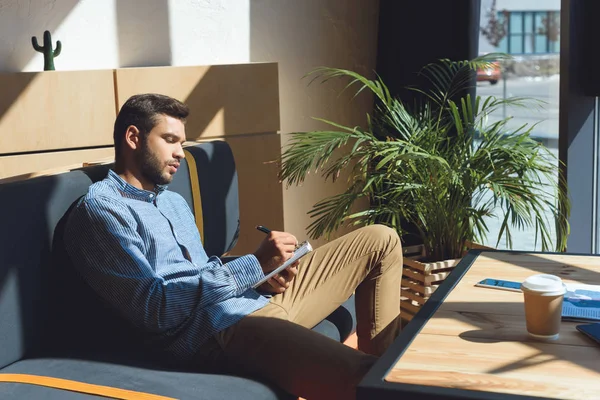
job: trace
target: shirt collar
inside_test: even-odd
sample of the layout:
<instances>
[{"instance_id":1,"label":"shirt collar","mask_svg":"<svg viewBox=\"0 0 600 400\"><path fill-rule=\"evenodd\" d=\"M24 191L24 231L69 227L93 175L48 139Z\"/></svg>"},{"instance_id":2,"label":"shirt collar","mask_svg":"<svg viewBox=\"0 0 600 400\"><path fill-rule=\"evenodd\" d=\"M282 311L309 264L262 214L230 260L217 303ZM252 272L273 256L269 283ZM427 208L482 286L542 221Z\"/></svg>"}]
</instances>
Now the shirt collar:
<instances>
[{"instance_id":1,"label":"shirt collar","mask_svg":"<svg viewBox=\"0 0 600 400\"><path fill-rule=\"evenodd\" d=\"M110 169L106 178L111 182L115 184L123 196L148 202L152 202L159 195L167 189L168 185L155 185L154 191L151 191L140 189L128 183L112 169Z\"/></svg>"}]
</instances>

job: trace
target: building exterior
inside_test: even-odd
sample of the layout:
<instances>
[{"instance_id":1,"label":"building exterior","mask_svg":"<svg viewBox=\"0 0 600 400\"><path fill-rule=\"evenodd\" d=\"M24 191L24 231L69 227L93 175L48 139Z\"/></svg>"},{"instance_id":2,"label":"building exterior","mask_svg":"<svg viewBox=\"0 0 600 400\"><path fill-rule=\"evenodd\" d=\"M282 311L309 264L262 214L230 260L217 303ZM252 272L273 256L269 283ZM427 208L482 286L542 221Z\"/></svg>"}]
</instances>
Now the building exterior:
<instances>
[{"instance_id":1,"label":"building exterior","mask_svg":"<svg viewBox=\"0 0 600 400\"><path fill-rule=\"evenodd\" d=\"M560 49L560 0L481 0L481 14L479 44L480 53L501 52L522 56L558 54Z\"/></svg>"}]
</instances>

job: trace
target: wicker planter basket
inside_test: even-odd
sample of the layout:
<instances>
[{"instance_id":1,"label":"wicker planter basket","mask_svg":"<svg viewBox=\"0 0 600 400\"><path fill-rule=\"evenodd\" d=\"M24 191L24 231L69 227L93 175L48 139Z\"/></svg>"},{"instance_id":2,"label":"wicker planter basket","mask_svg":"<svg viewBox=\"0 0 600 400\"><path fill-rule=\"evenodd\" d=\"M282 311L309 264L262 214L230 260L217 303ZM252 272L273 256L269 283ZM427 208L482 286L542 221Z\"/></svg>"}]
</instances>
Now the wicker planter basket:
<instances>
[{"instance_id":1,"label":"wicker planter basket","mask_svg":"<svg viewBox=\"0 0 600 400\"><path fill-rule=\"evenodd\" d=\"M401 285L401 317L403 324L408 323L431 296L436 289L453 270L461 259L454 259L428 263L419 261L424 255L424 249L422 245L408 247L404 249L403 271ZM492 249L492 248L474 243L468 242L468 249Z\"/></svg>"}]
</instances>

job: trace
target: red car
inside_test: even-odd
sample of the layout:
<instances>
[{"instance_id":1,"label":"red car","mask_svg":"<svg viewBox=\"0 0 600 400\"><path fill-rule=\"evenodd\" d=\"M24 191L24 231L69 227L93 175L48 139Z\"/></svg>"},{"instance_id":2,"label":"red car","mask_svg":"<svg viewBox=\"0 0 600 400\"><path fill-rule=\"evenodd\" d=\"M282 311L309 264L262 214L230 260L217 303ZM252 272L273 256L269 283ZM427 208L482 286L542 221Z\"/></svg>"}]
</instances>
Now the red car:
<instances>
[{"instance_id":1,"label":"red car","mask_svg":"<svg viewBox=\"0 0 600 400\"><path fill-rule=\"evenodd\" d=\"M477 68L477 81L487 81L494 85L501 79L502 75L500 64L497 62L492 62L488 68L483 69Z\"/></svg>"}]
</instances>

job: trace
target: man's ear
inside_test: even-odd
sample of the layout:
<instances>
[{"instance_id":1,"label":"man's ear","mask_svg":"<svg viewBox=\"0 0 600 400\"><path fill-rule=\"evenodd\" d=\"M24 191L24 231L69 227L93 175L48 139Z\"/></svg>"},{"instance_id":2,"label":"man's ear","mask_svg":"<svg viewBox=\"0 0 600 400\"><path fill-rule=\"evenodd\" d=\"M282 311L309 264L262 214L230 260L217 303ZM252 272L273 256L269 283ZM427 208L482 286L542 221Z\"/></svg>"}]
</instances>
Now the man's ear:
<instances>
[{"instance_id":1,"label":"man's ear","mask_svg":"<svg viewBox=\"0 0 600 400\"><path fill-rule=\"evenodd\" d=\"M134 125L130 125L127 129L125 133L125 137L124 137L126 145L131 149L134 150L139 149L141 145L141 140L140 133L139 129L135 126Z\"/></svg>"}]
</instances>

